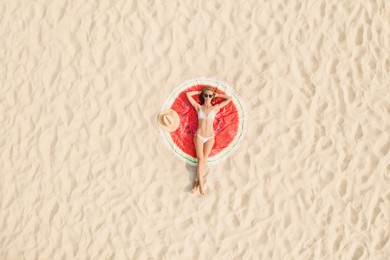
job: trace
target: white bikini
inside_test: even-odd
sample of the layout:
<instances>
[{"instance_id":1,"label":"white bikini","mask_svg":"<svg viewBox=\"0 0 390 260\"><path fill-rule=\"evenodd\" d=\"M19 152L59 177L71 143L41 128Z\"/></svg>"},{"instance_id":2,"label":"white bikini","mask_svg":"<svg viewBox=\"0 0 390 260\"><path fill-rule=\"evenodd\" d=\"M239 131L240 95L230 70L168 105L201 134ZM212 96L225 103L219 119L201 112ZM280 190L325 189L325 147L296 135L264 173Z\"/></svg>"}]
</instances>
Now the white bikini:
<instances>
[{"instance_id":1,"label":"white bikini","mask_svg":"<svg viewBox=\"0 0 390 260\"><path fill-rule=\"evenodd\" d=\"M202 142L203 143L207 142L208 140L214 137L214 133L212 136L208 137L204 137L196 133L196 134L198 137ZM198 112L198 120L206 118L206 116L203 110L201 109L199 109ZM207 118L211 119L214 120L216 114L215 110L212 110L207 116Z\"/></svg>"}]
</instances>

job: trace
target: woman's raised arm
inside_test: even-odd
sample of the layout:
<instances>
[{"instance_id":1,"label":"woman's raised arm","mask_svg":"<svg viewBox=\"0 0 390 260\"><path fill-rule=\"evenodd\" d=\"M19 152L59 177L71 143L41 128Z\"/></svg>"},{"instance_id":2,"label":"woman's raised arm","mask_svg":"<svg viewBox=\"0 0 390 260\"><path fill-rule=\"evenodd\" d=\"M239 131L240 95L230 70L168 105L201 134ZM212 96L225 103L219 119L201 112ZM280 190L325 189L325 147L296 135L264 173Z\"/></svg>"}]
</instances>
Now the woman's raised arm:
<instances>
[{"instance_id":1,"label":"woman's raised arm","mask_svg":"<svg viewBox=\"0 0 390 260\"><path fill-rule=\"evenodd\" d=\"M192 96L196 94L200 94L202 92L200 91L189 91L191 92L186 92L186 95L188 99L194 108L197 109L199 104L196 102Z\"/></svg>"},{"instance_id":2,"label":"woman's raised arm","mask_svg":"<svg viewBox=\"0 0 390 260\"><path fill-rule=\"evenodd\" d=\"M230 102L232 101L232 97L227 95L221 94L216 94L215 98L216 97L218 97L226 99L226 100L216 105L218 108L219 109L220 109L225 106Z\"/></svg>"}]
</instances>

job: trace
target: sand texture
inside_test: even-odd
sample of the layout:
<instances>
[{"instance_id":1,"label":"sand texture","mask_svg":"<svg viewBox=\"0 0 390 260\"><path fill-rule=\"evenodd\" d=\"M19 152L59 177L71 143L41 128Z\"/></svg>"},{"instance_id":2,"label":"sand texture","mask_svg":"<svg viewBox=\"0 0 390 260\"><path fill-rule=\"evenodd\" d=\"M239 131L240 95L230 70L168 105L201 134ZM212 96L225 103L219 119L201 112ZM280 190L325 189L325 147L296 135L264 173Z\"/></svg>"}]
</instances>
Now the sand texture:
<instances>
[{"instance_id":1,"label":"sand texture","mask_svg":"<svg viewBox=\"0 0 390 260\"><path fill-rule=\"evenodd\" d=\"M0 259L323 259L390 259L390 0L235 1L143 1L5 0L0 2L1 63L0 124ZM241 146L224 162L208 169L205 198L190 192L196 169L177 159L162 142L156 123L156 117L166 96L183 81L199 76L213 77L230 83L246 105L248 112L248 130Z\"/></svg>"}]
</instances>

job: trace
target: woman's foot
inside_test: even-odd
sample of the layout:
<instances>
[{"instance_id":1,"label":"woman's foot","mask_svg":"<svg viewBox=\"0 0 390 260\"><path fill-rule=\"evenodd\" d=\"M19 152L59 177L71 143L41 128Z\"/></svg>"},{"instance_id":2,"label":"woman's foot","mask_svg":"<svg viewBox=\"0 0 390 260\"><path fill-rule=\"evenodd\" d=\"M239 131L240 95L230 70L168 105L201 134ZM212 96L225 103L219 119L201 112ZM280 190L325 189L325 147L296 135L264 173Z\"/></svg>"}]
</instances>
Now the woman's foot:
<instances>
[{"instance_id":1,"label":"woman's foot","mask_svg":"<svg viewBox=\"0 0 390 260\"><path fill-rule=\"evenodd\" d=\"M199 190L201 195L204 196L205 194L204 189L204 185L203 181L201 182L199 182Z\"/></svg>"},{"instance_id":2,"label":"woman's foot","mask_svg":"<svg viewBox=\"0 0 390 260\"><path fill-rule=\"evenodd\" d=\"M199 182L196 180L195 179L195 183L192 189L192 193L195 193L197 190L199 186Z\"/></svg>"}]
</instances>

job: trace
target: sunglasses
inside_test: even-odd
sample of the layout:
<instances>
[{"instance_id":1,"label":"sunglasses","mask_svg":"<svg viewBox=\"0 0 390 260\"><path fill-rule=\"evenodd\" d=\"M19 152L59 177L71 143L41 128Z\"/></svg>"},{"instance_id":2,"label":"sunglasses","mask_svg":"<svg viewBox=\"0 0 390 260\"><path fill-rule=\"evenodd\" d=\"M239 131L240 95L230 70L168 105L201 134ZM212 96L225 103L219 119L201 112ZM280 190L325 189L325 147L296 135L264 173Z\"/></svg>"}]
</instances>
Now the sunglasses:
<instances>
[{"instance_id":1,"label":"sunglasses","mask_svg":"<svg viewBox=\"0 0 390 260\"><path fill-rule=\"evenodd\" d=\"M204 94L204 96L203 94L204 98L208 98L206 97L212 98L214 96L211 94L207 95L209 94Z\"/></svg>"}]
</instances>

